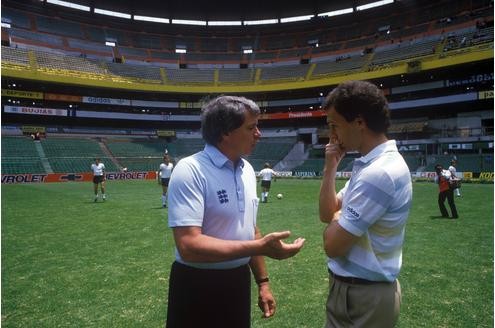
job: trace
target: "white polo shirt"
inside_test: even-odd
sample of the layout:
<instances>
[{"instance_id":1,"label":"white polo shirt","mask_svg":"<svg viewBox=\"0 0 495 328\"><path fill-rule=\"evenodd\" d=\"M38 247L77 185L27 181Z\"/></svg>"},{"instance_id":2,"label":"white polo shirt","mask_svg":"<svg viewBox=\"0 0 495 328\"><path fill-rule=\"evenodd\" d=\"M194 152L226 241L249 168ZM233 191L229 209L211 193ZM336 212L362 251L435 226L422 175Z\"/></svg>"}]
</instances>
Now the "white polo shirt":
<instances>
[{"instance_id":1,"label":"white polo shirt","mask_svg":"<svg viewBox=\"0 0 495 328\"><path fill-rule=\"evenodd\" d=\"M203 150L178 162L172 173L169 186L168 213L168 227L195 226L202 227L202 233L217 238L227 240L250 240L254 239L257 212L259 200L256 193L256 177L252 166L242 158L235 167L232 162L215 147L207 144ZM223 269L234 268L248 263L251 258L247 257L223 262L207 263L187 262L182 259L176 247L175 253L177 261L193 267Z\"/></svg>"},{"instance_id":2,"label":"white polo shirt","mask_svg":"<svg viewBox=\"0 0 495 328\"><path fill-rule=\"evenodd\" d=\"M275 171L270 168L264 168L259 172L258 176L261 176L263 181L271 181L273 175L275 175Z\"/></svg>"},{"instance_id":3,"label":"white polo shirt","mask_svg":"<svg viewBox=\"0 0 495 328\"><path fill-rule=\"evenodd\" d=\"M160 178L164 179L165 178L170 178L173 169L173 165L170 161L168 164L162 163L160 164L159 171Z\"/></svg>"},{"instance_id":4,"label":"white polo shirt","mask_svg":"<svg viewBox=\"0 0 495 328\"><path fill-rule=\"evenodd\" d=\"M394 140L390 140L374 148L365 156L358 158L354 162L352 177L338 194L342 204L340 217L338 224L348 232L360 238L345 256L337 257L328 259L328 268L337 275L356 277L374 281L394 281L399 274L402 262L402 247L404 239L405 227L412 201L412 185L409 169L403 158L398 151Z\"/></svg>"},{"instance_id":5,"label":"white polo shirt","mask_svg":"<svg viewBox=\"0 0 495 328\"><path fill-rule=\"evenodd\" d=\"M103 176L104 170L105 170L105 166L102 162L98 163L99 164L94 163L91 165L91 169L92 169L94 176Z\"/></svg>"},{"instance_id":6,"label":"white polo shirt","mask_svg":"<svg viewBox=\"0 0 495 328\"><path fill-rule=\"evenodd\" d=\"M456 169L452 164L448 169L453 177L457 177L456 175L457 171L456 173Z\"/></svg>"}]
</instances>

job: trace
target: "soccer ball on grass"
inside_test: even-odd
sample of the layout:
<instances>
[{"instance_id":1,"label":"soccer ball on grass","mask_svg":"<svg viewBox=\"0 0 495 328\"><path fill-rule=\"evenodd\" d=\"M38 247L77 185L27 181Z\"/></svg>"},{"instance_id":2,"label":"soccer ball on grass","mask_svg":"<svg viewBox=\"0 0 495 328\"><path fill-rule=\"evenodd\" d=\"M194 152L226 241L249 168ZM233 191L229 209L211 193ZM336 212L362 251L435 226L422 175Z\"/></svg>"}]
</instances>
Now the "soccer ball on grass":
<instances>
[{"instance_id":1,"label":"soccer ball on grass","mask_svg":"<svg viewBox=\"0 0 495 328\"><path fill-rule=\"evenodd\" d=\"M278 198L276 199L280 199L279 200L283 198L283 194L279 193L279 195L278 193L276 197Z\"/></svg>"}]
</instances>

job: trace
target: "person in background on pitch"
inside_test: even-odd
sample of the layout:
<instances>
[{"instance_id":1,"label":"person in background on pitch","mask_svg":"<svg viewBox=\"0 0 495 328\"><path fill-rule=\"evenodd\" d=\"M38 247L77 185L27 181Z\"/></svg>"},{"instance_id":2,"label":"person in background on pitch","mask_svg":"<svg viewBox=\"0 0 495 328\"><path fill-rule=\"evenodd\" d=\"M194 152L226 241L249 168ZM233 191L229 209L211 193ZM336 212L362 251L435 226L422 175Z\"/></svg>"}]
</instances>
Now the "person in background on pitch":
<instances>
[{"instance_id":1,"label":"person in background on pitch","mask_svg":"<svg viewBox=\"0 0 495 328\"><path fill-rule=\"evenodd\" d=\"M170 178L173 168L173 164L170 160L170 156L166 153L163 157L163 162L161 163L159 167L158 180L162 187L162 207L166 208L167 206L167 192Z\"/></svg>"},{"instance_id":2,"label":"person in background on pitch","mask_svg":"<svg viewBox=\"0 0 495 328\"><path fill-rule=\"evenodd\" d=\"M459 179L461 178L457 177L457 173L456 168L457 162L455 159L451 159L451 164L448 169L450 171L451 175L451 179ZM461 197L460 190L460 188L455 188L453 191L457 197Z\"/></svg>"},{"instance_id":3,"label":"person in background on pitch","mask_svg":"<svg viewBox=\"0 0 495 328\"><path fill-rule=\"evenodd\" d=\"M442 217L448 218L449 215L444 203L446 198L447 199L452 215L451 219L457 219L458 215L456 207L454 201L453 190L450 186L450 181L452 178L451 171L443 169L443 165L438 164L434 167L437 174L435 181L439 187L438 204Z\"/></svg>"},{"instance_id":4,"label":"person in background on pitch","mask_svg":"<svg viewBox=\"0 0 495 328\"><path fill-rule=\"evenodd\" d=\"M412 185L409 169L399 152L395 140L388 140L386 134L390 121L387 101L381 90L371 83L360 81L349 81L341 84L328 94L322 107L326 110L330 142L325 149L325 161L319 199L319 215L322 222L327 223L324 233L324 249L328 257L328 269L330 277L330 288L326 308L326 327L373 327L382 328L395 326L399 317L401 300L401 289L397 277L401 268L405 227L412 201ZM337 194L335 180L338 165L348 151L358 151L362 156L355 159L351 178Z\"/></svg>"},{"instance_id":5,"label":"person in background on pitch","mask_svg":"<svg viewBox=\"0 0 495 328\"><path fill-rule=\"evenodd\" d=\"M94 196L94 202L97 202L98 198L98 185L100 185L101 190L102 200L104 201L106 200L105 189L105 166L101 161L100 163L100 158L95 158L95 163L92 164L91 167L93 174Z\"/></svg>"},{"instance_id":6,"label":"person in background on pitch","mask_svg":"<svg viewBox=\"0 0 495 328\"><path fill-rule=\"evenodd\" d=\"M225 327L250 328L251 271L258 286L258 304L265 318L274 316L277 304L271 291L264 255L276 259L285 259L296 255L303 246L305 240L299 237L291 243L284 242L290 235L290 231L274 232L263 236L256 223L258 205L256 176L252 165L241 157L250 154L261 136L258 126L259 107L251 100L242 97L220 96L207 103L202 109L201 120L202 133L206 144L204 150L178 161L172 173L169 186L168 225L172 229L176 247L176 260L172 265L169 282L167 328L204 327Z\"/></svg>"},{"instance_id":7,"label":"person in background on pitch","mask_svg":"<svg viewBox=\"0 0 495 328\"><path fill-rule=\"evenodd\" d=\"M270 190L272 177L273 177L275 182L277 174L271 167L269 163L265 163L263 169L259 172L258 176L261 177L261 188L262 186L261 201L262 203L266 203L268 199L269 192Z\"/></svg>"}]
</instances>

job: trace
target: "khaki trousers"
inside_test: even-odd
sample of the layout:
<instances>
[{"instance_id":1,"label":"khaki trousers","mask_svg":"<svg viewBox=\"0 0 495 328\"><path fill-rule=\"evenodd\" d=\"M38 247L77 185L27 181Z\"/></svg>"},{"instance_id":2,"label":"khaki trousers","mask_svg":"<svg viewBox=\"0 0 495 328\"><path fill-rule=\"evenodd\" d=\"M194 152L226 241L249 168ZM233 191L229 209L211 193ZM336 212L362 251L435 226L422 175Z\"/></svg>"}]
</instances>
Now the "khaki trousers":
<instances>
[{"instance_id":1,"label":"khaki trousers","mask_svg":"<svg viewBox=\"0 0 495 328\"><path fill-rule=\"evenodd\" d=\"M394 327L397 323L400 311L401 299L401 288L398 280L392 283L379 283L366 285L362 284L353 284L347 283L334 279L330 275L330 290L326 306L327 321L324 328L335 328L346 327L381 328Z\"/></svg>"}]
</instances>

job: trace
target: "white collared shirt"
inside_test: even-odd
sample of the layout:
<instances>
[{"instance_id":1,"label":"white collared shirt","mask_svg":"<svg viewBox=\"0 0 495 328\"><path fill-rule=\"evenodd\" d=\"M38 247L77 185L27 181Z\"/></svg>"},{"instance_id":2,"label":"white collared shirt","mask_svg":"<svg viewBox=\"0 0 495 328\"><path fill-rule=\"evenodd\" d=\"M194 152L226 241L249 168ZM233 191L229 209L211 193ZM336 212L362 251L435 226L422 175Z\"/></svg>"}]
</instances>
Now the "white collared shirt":
<instances>
[{"instance_id":1,"label":"white collared shirt","mask_svg":"<svg viewBox=\"0 0 495 328\"><path fill-rule=\"evenodd\" d=\"M103 176L105 168L105 165L101 162L97 164L95 163L92 164L91 167L94 176Z\"/></svg>"},{"instance_id":2,"label":"white collared shirt","mask_svg":"<svg viewBox=\"0 0 495 328\"><path fill-rule=\"evenodd\" d=\"M223 154L216 147L207 144L203 150L178 162L172 173L168 189L169 197L168 223L169 227L194 226L201 227L203 234L226 240L250 240L254 239L257 212L259 200L256 191L256 176L252 167L245 159L240 159L236 166ZM251 258L247 257L229 261L212 263L191 263L183 260L176 248L176 260L181 263L198 268L209 268L224 269L237 267L248 263Z\"/></svg>"},{"instance_id":3,"label":"white collared shirt","mask_svg":"<svg viewBox=\"0 0 495 328\"><path fill-rule=\"evenodd\" d=\"M267 181L271 181L272 177L272 176L276 175L275 171L273 169L269 168L264 168L259 172L258 176L260 176L262 180Z\"/></svg>"},{"instance_id":4,"label":"white collared shirt","mask_svg":"<svg viewBox=\"0 0 495 328\"><path fill-rule=\"evenodd\" d=\"M456 176L457 171L456 173L456 168L452 165L450 166L449 166L448 170L449 170L453 178L454 176L454 178L458 176Z\"/></svg>"},{"instance_id":5,"label":"white collared shirt","mask_svg":"<svg viewBox=\"0 0 495 328\"><path fill-rule=\"evenodd\" d=\"M374 281L394 281L399 273L402 262L402 247L404 239L405 227L412 201L412 186L410 173L407 165L398 151L394 140L390 140L374 148L365 156L358 158L354 161L352 176L338 195L342 205L340 218L338 224L348 232L360 238L345 256L328 259L328 268L337 275L357 277Z\"/></svg>"},{"instance_id":6,"label":"white collared shirt","mask_svg":"<svg viewBox=\"0 0 495 328\"><path fill-rule=\"evenodd\" d=\"M161 163L159 168L159 172L160 178L164 179L165 178L170 178L173 169L173 165L170 161L167 165L166 163Z\"/></svg>"}]
</instances>

